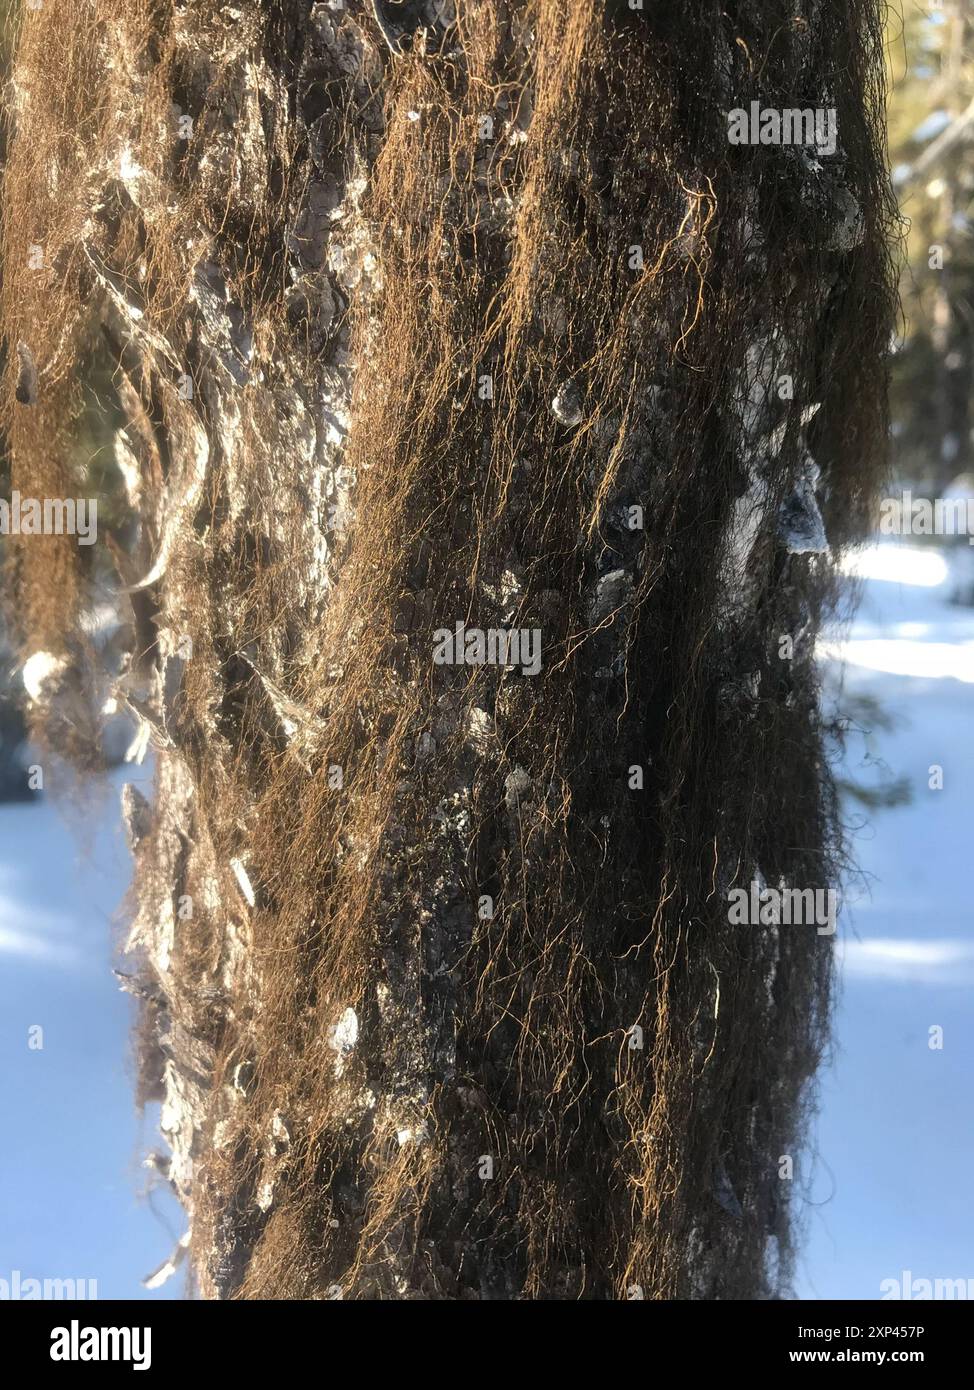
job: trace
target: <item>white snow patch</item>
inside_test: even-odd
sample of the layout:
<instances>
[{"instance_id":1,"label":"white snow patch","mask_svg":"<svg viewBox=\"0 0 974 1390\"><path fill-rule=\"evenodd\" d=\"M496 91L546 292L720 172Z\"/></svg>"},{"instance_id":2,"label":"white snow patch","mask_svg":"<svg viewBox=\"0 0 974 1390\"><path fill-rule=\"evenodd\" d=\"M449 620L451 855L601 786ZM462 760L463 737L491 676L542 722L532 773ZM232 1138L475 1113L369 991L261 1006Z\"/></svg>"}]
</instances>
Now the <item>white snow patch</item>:
<instances>
[{"instance_id":1,"label":"white snow patch","mask_svg":"<svg viewBox=\"0 0 974 1390\"><path fill-rule=\"evenodd\" d=\"M358 1018L353 1008L347 1007L343 1013L339 1021L330 1031L329 1045L342 1056L347 1056L352 1052L357 1044L359 1029Z\"/></svg>"},{"instance_id":2,"label":"white snow patch","mask_svg":"<svg viewBox=\"0 0 974 1390\"><path fill-rule=\"evenodd\" d=\"M930 547L878 543L845 554L840 563L842 573L857 578L893 582L906 585L933 588L945 582L948 576L948 565L943 553Z\"/></svg>"},{"instance_id":3,"label":"white snow patch","mask_svg":"<svg viewBox=\"0 0 974 1390\"><path fill-rule=\"evenodd\" d=\"M68 665L66 658L57 657L46 651L38 651L29 656L22 669L22 678L25 689L31 700L36 702L42 699L44 688L46 684L60 675Z\"/></svg>"},{"instance_id":4,"label":"white snow patch","mask_svg":"<svg viewBox=\"0 0 974 1390\"><path fill-rule=\"evenodd\" d=\"M974 683L974 641L952 642L917 641L914 636L897 636L888 638L854 638L844 641L823 641L818 643L816 650L821 657L841 660L850 665L885 674L930 679L951 678L964 683Z\"/></svg>"}]
</instances>

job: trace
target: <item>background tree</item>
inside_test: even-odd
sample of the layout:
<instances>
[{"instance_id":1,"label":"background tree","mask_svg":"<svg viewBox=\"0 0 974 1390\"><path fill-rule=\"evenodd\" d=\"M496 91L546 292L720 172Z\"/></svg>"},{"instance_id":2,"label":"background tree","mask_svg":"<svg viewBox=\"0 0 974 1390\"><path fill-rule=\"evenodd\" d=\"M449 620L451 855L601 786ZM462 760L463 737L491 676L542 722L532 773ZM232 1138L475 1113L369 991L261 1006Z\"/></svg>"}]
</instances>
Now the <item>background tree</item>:
<instances>
[{"instance_id":1,"label":"background tree","mask_svg":"<svg viewBox=\"0 0 974 1390\"><path fill-rule=\"evenodd\" d=\"M958 475L970 473L972 458L971 422L974 261L970 221L971 200L974 195L974 73L972 40L974 11L969 0L946 0L936 7L913 6L890 25L890 69L899 91L889 127L894 176L907 231L902 315L893 378L895 463L908 480L928 487L932 495L941 495Z\"/></svg>"},{"instance_id":2,"label":"background tree","mask_svg":"<svg viewBox=\"0 0 974 1390\"><path fill-rule=\"evenodd\" d=\"M154 805L129 788L122 798L137 867L129 950L141 1003L142 1096L162 1099L170 1178L188 1211L192 1268L204 1296L443 1298L762 1297L787 1287L803 1118L827 1023L832 943L812 926L730 925L727 892L755 881L824 888L842 857L812 656L837 549L864 527L884 460L886 350L891 330L890 202L882 151L883 57L879 5L694 0L675 7L588 0L182 4L167 0L48 0L23 16L11 91L2 314L9 355L5 420L15 486L38 495L75 495L84 380L114 429L110 478L119 516L88 561L62 536L18 545L13 575L20 642L54 661L34 711L37 731L63 741L107 690L82 622L96 595L115 594L128 646L109 683L158 759ZM727 111L750 105L836 109L838 150L728 143ZM541 632L541 672L433 662L437 633L457 625ZM20 343L37 367L36 403L16 400Z\"/></svg>"}]
</instances>

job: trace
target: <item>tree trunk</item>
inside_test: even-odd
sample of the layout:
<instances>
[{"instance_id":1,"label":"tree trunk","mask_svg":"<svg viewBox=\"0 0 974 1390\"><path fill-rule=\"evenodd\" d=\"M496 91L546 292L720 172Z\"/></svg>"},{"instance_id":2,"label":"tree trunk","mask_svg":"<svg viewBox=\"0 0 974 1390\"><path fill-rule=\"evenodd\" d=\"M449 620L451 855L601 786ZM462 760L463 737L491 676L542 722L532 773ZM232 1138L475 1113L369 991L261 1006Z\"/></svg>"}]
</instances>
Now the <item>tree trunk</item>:
<instances>
[{"instance_id":1,"label":"tree trunk","mask_svg":"<svg viewBox=\"0 0 974 1390\"><path fill-rule=\"evenodd\" d=\"M156 753L156 799L123 798L137 869L129 944L142 996L142 1095L160 1099L198 1287L206 1297L554 1298L769 1297L787 1286L809 1087L827 1031L832 938L814 926L735 923L727 895L753 883L825 890L842 860L812 649L841 545L861 530L882 465L886 346L890 330L889 199L880 140L882 41L875 0L631 6L621 0L180 4L167 0L49 0L25 18L13 75L15 129L6 179L4 333L37 363L37 403L5 409L15 486L40 496L77 490L78 431L90 418L115 424L113 469L102 466L104 546L90 556L61 536L17 549L22 640L62 659L34 709L55 745L80 723L64 713L68 679L90 704L106 691L77 623L112 560L127 649L109 684ZM727 111L751 105L836 109L837 151L729 143ZM78 374L95 383L97 399L78 400Z\"/></svg>"}]
</instances>

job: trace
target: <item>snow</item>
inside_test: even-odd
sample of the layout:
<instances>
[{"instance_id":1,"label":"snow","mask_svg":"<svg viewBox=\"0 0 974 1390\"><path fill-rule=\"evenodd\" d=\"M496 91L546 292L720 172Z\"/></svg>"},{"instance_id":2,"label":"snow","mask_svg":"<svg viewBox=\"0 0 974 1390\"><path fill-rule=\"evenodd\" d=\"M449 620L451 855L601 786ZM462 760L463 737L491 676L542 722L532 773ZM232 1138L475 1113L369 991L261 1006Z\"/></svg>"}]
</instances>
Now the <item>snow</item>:
<instances>
[{"instance_id":1,"label":"snow","mask_svg":"<svg viewBox=\"0 0 974 1390\"><path fill-rule=\"evenodd\" d=\"M974 693L974 609L951 604L952 551L890 540L870 546L850 558L844 570L864 581L861 606L847 633L830 632L819 648L834 692L841 660L845 695L876 698L893 727L852 739L846 757L846 776L875 785L877 768L910 781L913 799L907 805L867 811L851 800L844 810L861 884L847 895L837 947L841 986L836 1021L835 1061L822 1075L822 1105L807 1207L810 1234L799 1268L798 1295L807 1298L880 1298L882 1281L912 1270L946 1278L971 1276L974 1222L965 1179L974 1159L974 1117L968 1104L974 1037L968 993L974 980L974 942L970 870L974 821ZM942 767L943 789L932 788L934 766ZM931 1029L943 1028L943 1048L932 1045Z\"/></svg>"},{"instance_id":2,"label":"snow","mask_svg":"<svg viewBox=\"0 0 974 1390\"><path fill-rule=\"evenodd\" d=\"M974 609L952 606L948 601L951 568L941 550L922 545L879 543L849 556L843 567L846 573L869 581L864 602L851 633L845 639L827 638L818 644L821 656L842 659L861 676L863 670L924 680L955 680L966 684L974 682ZM884 586L900 590L896 599L882 593Z\"/></svg>"},{"instance_id":3,"label":"snow","mask_svg":"<svg viewBox=\"0 0 974 1390\"><path fill-rule=\"evenodd\" d=\"M36 651L25 662L22 671L22 678L25 689L32 701L37 702L41 699L45 685L60 674L66 668L67 661L44 651Z\"/></svg>"},{"instance_id":4,"label":"snow","mask_svg":"<svg viewBox=\"0 0 974 1390\"><path fill-rule=\"evenodd\" d=\"M331 1047L341 1055L346 1056L352 1052L357 1045L359 1029L358 1019L354 1008L348 1007L344 1011L339 1021L331 1031L330 1042Z\"/></svg>"},{"instance_id":5,"label":"snow","mask_svg":"<svg viewBox=\"0 0 974 1390\"><path fill-rule=\"evenodd\" d=\"M140 1171L139 1158L153 1146L159 1107L151 1105L143 1122L137 1115L133 1098L130 1032L135 1007L111 973L113 926L132 871L118 808L118 789L125 777L120 769L100 800L90 796L85 809L57 804L56 778L47 779L52 793L32 805L0 805L0 1024L5 1064L0 1072L0 1111L17 1122L7 1124L0 1159L0 1185L18 1198L5 1204L0 1232L0 1276L18 1269L23 1277L96 1279L99 1299L180 1298L182 1279L146 1291L141 1280L173 1251L185 1218L161 1177ZM29 1047L30 1028L41 1026L43 1047ZM152 1196L139 1195L148 1182Z\"/></svg>"},{"instance_id":6,"label":"snow","mask_svg":"<svg viewBox=\"0 0 974 1390\"><path fill-rule=\"evenodd\" d=\"M840 566L845 574L859 578L894 582L909 587L938 587L946 581L949 566L941 550L928 547L905 544L873 544L857 551L849 552Z\"/></svg>"}]
</instances>

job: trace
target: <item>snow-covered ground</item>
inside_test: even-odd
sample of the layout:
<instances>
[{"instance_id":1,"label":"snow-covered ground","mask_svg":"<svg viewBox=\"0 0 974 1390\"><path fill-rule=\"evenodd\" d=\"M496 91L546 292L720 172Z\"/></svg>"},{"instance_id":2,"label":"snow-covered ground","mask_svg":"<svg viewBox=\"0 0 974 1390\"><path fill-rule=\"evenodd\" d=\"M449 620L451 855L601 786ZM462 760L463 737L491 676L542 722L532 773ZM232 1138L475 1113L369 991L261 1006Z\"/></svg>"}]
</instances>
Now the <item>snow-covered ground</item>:
<instances>
[{"instance_id":1,"label":"snow-covered ground","mask_svg":"<svg viewBox=\"0 0 974 1390\"><path fill-rule=\"evenodd\" d=\"M974 1159L974 1108L972 1104L974 940L974 610L950 604L951 580L943 554L931 547L892 543L863 550L851 568L864 579L862 604L845 640L822 643L823 656L842 659L845 692L875 697L895 726L849 743L849 774L869 785L877 785L876 769L886 763L888 778L910 778L911 803L874 811L848 806L855 858L866 879L840 924L841 985L834 1064L823 1075L816 1167L798 1293L804 1297L879 1298L886 1279L974 1278L974 1210L968 1190Z\"/></svg>"},{"instance_id":2,"label":"snow-covered ground","mask_svg":"<svg viewBox=\"0 0 974 1390\"><path fill-rule=\"evenodd\" d=\"M974 1278L974 1211L968 1195L974 1154L972 1105L974 937L974 610L951 606L945 561L937 550L893 544L864 551L856 564L866 583L859 615L844 640L822 643L824 659L843 658L845 692L876 697L896 727L850 743L849 774L875 786L880 765L912 783L912 803L867 813L850 803L855 855L869 885L846 910L840 929L843 987L838 1009L836 1058L821 1080L823 1104L798 1292L804 1297L876 1298L885 1279ZM130 870L118 823L118 776L104 803L72 821L54 802L0 808L0 1106L6 1133L0 1151L0 1278L95 1278L100 1297L180 1297L181 1275L152 1295L139 1281L165 1258L182 1229L180 1213L162 1190L140 1199L147 1177L138 1164L156 1138L136 1115L128 1066L130 1009L109 971L112 925ZM43 1027L43 1049L29 1047L32 1026ZM942 790L930 789L931 766L942 767ZM932 1027L943 1029L943 1049L930 1048Z\"/></svg>"},{"instance_id":3,"label":"snow-covered ground","mask_svg":"<svg viewBox=\"0 0 974 1390\"><path fill-rule=\"evenodd\" d=\"M144 1123L135 1108L129 1037L133 1008L111 974L113 930L130 874L130 859L120 829L118 790L125 778L147 780L145 769L129 768L114 777L100 802L77 809L48 797L34 804L0 806L0 1113L4 1120L0 1150L0 1280L54 1279L96 1280L98 1298L180 1297L183 1280L178 1276L157 1292L148 1293L139 1282L166 1258L183 1228L181 1210L140 1165L146 1152L160 1143L148 1116Z\"/></svg>"}]
</instances>

